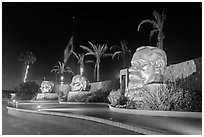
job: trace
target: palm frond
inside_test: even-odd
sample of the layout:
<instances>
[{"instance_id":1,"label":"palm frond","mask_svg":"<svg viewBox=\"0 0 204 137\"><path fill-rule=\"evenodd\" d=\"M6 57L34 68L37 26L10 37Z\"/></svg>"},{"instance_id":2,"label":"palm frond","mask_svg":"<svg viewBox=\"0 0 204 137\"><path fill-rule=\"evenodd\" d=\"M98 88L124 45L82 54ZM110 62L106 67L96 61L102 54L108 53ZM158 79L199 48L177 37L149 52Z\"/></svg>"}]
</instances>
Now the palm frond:
<instances>
[{"instance_id":1,"label":"palm frond","mask_svg":"<svg viewBox=\"0 0 204 137\"><path fill-rule=\"evenodd\" d=\"M83 64L85 55L84 53L80 53L79 56L78 62L79 64Z\"/></svg>"},{"instance_id":2,"label":"palm frond","mask_svg":"<svg viewBox=\"0 0 204 137\"><path fill-rule=\"evenodd\" d=\"M73 51L72 52L77 59L79 60L79 56Z\"/></svg>"},{"instance_id":3,"label":"palm frond","mask_svg":"<svg viewBox=\"0 0 204 137\"><path fill-rule=\"evenodd\" d=\"M37 61L35 60L37 60L32 52L27 51L25 52L20 54L19 59L18 57L18 61L20 61L26 64L33 64L33 63Z\"/></svg>"},{"instance_id":4,"label":"palm frond","mask_svg":"<svg viewBox=\"0 0 204 137\"><path fill-rule=\"evenodd\" d=\"M160 23L161 22L160 18L161 20L161 16L155 9L153 13L153 14L157 22Z\"/></svg>"},{"instance_id":5,"label":"palm frond","mask_svg":"<svg viewBox=\"0 0 204 137\"><path fill-rule=\"evenodd\" d=\"M88 43L92 46L90 47L94 47L94 44L92 42L88 41Z\"/></svg>"},{"instance_id":6,"label":"palm frond","mask_svg":"<svg viewBox=\"0 0 204 137\"><path fill-rule=\"evenodd\" d=\"M94 63L95 65L95 62L91 60L86 60L85 63Z\"/></svg>"},{"instance_id":7,"label":"palm frond","mask_svg":"<svg viewBox=\"0 0 204 137\"><path fill-rule=\"evenodd\" d=\"M110 53L105 53L107 54L103 54L103 57L112 57L114 55Z\"/></svg>"},{"instance_id":8,"label":"palm frond","mask_svg":"<svg viewBox=\"0 0 204 137\"><path fill-rule=\"evenodd\" d=\"M129 49L127 47L128 42L124 41L121 41L121 43L122 51L127 52L128 52Z\"/></svg>"},{"instance_id":9,"label":"palm frond","mask_svg":"<svg viewBox=\"0 0 204 137\"><path fill-rule=\"evenodd\" d=\"M152 20L144 20L138 25L138 29L137 30L139 31L141 25L145 23L154 24Z\"/></svg>"},{"instance_id":10,"label":"palm frond","mask_svg":"<svg viewBox=\"0 0 204 137\"><path fill-rule=\"evenodd\" d=\"M154 34L155 33L159 31L158 29L154 29L156 30L152 30L150 33L149 41L151 41L151 38Z\"/></svg>"},{"instance_id":11,"label":"palm frond","mask_svg":"<svg viewBox=\"0 0 204 137\"><path fill-rule=\"evenodd\" d=\"M54 66L53 69L58 69L60 67L58 66Z\"/></svg>"},{"instance_id":12,"label":"palm frond","mask_svg":"<svg viewBox=\"0 0 204 137\"><path fill-rule=\"evenodd\" d=\"M152 24L153 28L155 28L159 29L160 27L160 23L159 23L154 20L152 20Z\"/></svg>"},{"instance_id":13,"label":"palm frond","mask_svg":"<svg viewBox=\"0 0 204 137\"><path fill-rule=\"evenodd\" d=\"M52 69L51 72L52 74L52 72L56 72L58 70L56 69Z\"/></svg>"},{"instance_id":14,"label":"palm frond","mask_svg":"<svg viewBox=\"0 0 204 137\"><path fill-rule=\"evenodd\" d=\"M163 11L162 15L162 19L161 23L162 27L164 23L164 20L166 20L166 13L165 15Z\"/></svg>"},{"instance_id":15,"label":"palm frond","mask_svg":"<svg viewBox=\"0 0 204 137\"><path fill-rule=\"evenodd\" d=\"M58 61L59 65L59 68L62 68L62 65L60 61Z\"/></svg>"},{"instance_id":16,"label":"palm frond","mask_svg":"<svg viewBox=\"0 0 204 137\"><path fill-rule=\"evenodd\" d=\"M81 48L87 51L92 54L94 54L94 52L89 48L85 46L80 45Z\"/></svg>"},{"instance_id":17,"label":"palm frond","mask_svg":"<svg viewBox=\"0 0 204 137\"><path fill-rule=\"evenodd\" d=\"M118 55L118 60L119 58L122 53L122 51L118 51L114 53L112 57L113 60L114 58L114 57Z\"/></svg>"},{"instance_id":18,"label":"palm frond","mask_svg":"<svg viewBox=\"0 0 204 137\"><path fill-rule=\"evenodd\" d=\"M65 69L64 67L64 73L72 73L73 75L73 72L70 67L66 67Z\"/></svg>"},{"instance_id":19,"label":"palm frond","mask_svg":"<svg viewBox=\"0 0 204 137\"><path fill-rule=\"evenodd\" d=\"M92 53L88 52L84 55L86 56L91 55L96 56L96 53Z\"/></svg>"},{"instance_id":20,"label":"palm frond","mask_svg":"<svg viewBox=\"0 0 204 137\"><path fill-rule=\"evenodd\" d=\"M103 44L101 48L101 52L100 53L103 57L103 53L104 55L108 49L108 46L105 44Z\"/></svg>"}]
</instances>

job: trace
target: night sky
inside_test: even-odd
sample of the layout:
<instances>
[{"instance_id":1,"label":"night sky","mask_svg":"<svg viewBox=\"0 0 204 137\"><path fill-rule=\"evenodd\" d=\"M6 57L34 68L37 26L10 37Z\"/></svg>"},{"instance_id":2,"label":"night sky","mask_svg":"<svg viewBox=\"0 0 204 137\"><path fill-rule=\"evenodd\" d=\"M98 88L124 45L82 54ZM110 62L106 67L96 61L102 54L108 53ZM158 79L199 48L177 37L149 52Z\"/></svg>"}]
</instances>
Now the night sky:
<instances>
[{"instance_id":1,"label":"night sky","mask_svg":"<svg viewBox=\"0 0 204 137\"><path fill-rule=\"evenodd\" d=\"M69 2L56 2L36 3L32 2L26 3L20 2L16 3L10 2L3 2L2 7L2 89L11 89L22 81L23 69L22 63L17 60L20 54L26 51L31 51L38 60L30 67L27 80L34 80L38 83L43 80L43 76L48 80L54 80L54 74L50 73L51 69L58 64L58 61L62 61L64 50L74 30L74 50L78 53L85 53L85 51L80 48L79 45L89 46L88 41L92 42L94 44L107 44L109 47L113 45L119 45L120 41L124 40L128 42L127 46L133 54L137 48L143 45L156 46L156 35L153 37L151 42L149 42L149 35L152 28L149 24L143 24L139 32L137 31L137 27L140 22L145 19L155 20L153 13L154 9L160 13L165 12L167 17L165 21L163 30L165 35L164 44L164 50L167 54L168 64L177 63L202 56L202 3L200 2L171 3L165 2L161 3L157 2L152 3L148 2L143 3L137 2L116 2L112 3L108 2L97 2L93 3L89 2L79 2L75 3ZM122 60L107 58L102 58L101 65L101 80L106 80L118 78L119 71L122 67ZM92 83L94 65L92 64L85 64L85 75ZM76 58L74 65L71 55L68 63L72 70L74 66L74 72L79 74L79 66L76 61ZM75 19L73 22L73 15Z\"/></svg>"}]
</instances>

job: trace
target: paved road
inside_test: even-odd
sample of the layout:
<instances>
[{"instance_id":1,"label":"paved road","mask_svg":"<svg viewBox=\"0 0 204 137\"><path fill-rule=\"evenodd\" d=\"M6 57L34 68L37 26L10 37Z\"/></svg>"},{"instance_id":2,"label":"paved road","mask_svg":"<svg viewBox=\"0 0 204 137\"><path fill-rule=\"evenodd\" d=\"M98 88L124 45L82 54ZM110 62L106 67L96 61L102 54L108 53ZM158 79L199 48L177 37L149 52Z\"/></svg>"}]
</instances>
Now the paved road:
<instances>
[{"instance_id":1,"label":"paved road","mask_svg":"<svg viewBox=\"0 0 204 137\"><path fill-rule=\"evenodd\" d=\"M102 135L105 133L100 131L88 128L87 129L85 128L81 129L77 127L73 127L70 123L70 125L66 127L58 125L55 125L44 121L42 122L36 121L31 119L19 118L12 116L7 113L7 110L5 102L2 102L2 134L5 135Z\"/></svg>"},{"instance_id":2,"label":"paved road","mask_svg":"<svg viewBox=\"0 0 204 137\"><path fill-rule=\"evenodd\" d=\"M66 113L78 115L83 115L102 118L131 125L138 126L147 127L151 129L155 129L161 131L163 131L170 134L202 134L202 119L184 118L179 118L159 117L143 116L139 115L123 114L115 112L110 111L108 107L104 105L85 105L77 104L73 105L67 104L60 104L62 105L56 104L40 104L42 110L43 108L43 111L53 111L62 113ZM31 105L24 105L18 106L22 108L36 109L38 104L33 104ZM54 133L49 133L52 134ZM90 134L92 133L87 133Z\"/></svg>"}]
</instances>

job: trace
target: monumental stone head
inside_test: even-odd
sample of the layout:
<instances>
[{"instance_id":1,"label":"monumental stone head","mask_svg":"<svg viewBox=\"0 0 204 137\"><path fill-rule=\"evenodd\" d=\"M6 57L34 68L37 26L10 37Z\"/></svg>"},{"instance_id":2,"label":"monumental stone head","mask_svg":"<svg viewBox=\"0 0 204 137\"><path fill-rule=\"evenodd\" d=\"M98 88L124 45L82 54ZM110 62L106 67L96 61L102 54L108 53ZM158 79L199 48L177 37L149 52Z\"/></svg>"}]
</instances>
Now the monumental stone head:
<instances>
[{"instance_id":1,"label":"monumental stone head","mask_svg":"<svg viewBox=\"0 0 204 137\"><path fill-rule=\"evenodd\" d=\"M131 62L131 66L128 71L129 71L129 81L128 88L129 90L134 89L142 88L145 84L157 82L161 82L162 78L163 77L165 68L167 64L167 58L166 53L162 50L156 47L147 46L143 46L138 48L137 47L136 51L133 56Z\"/></svg>"},{"instance_id":2,"label":"monumental stone head","mask_svg":"<svg viewBox=\"0 0 204 137\"><path fill-rule=\"evenodd\" d=\"M78 91L87 90L89 88L90 84L90 83L87 78L81 75L75 75L72 79L72 81L70 85L71 86L71 90L74 91Z\"/></svg>"},{"instance_id":3,"label":"monumental stone head","mask_svg":"<svg viewBox=\"0 0 204 137\"><path fill-rule=\"evenodd\" d=\"M43 81L41 84L40 90L41 88L42 93L48 93L52 92L53 86L54 88L54 83L51 81Z\"/></svg>"}]
</instances>

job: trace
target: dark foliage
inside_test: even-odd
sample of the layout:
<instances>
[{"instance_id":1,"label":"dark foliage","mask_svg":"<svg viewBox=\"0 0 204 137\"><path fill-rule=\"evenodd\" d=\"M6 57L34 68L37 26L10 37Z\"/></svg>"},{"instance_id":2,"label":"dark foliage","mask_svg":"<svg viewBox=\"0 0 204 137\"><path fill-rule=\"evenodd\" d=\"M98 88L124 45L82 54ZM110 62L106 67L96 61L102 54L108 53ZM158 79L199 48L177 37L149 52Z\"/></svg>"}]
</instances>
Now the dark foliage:
<instances>
[{"instance_id":1,"label":"dark foliage","mask_svg":"<svg viewBox=\"0 0 204 137\"><path fill-rule=\"evenodd\" d=\"M7 99L5 98L10 99L11 98L11 94L8 92L9 93L4 92L3 94L2 92L2 98Z\"/></svg>"},{"instance_id":2,"label":"dark foliage","mask_svg":"<svg viewBox=\"0 0 204 137\"><path fill-rule=\"evenodd\" d=\"M15 88L16 93L16 97L15 98L19 100L30 100L35 97L39 90L39 85L38 85L33 81L27 81L29 82L24 82L19 85L19 87Z\"/></svg>"},{"instance_id":3,"label":"dark foliage","mask_svg":"<svg viewBox=\"0 0 204 137\"><path fill-rule=\"evenodd\" d=\"M86 102L100 102L107 103L108 102L107 95L108 97L108 93L101 90L98 90L98 91L91 93L91 95L86 98Z\"/></svg>"},{"instance_id":4,"label":"dark foliage","mask_svg":"<svg viewBox=\"0 0 204 137\"><path fill-rule=\"evenodd\" d=\"M177 111L181 111L198 112L202 112L202 92L197 90L193 90L189 83L190 83L189 79L177 79L175 83L168 82L168 89L173 93L175 98L172 97L172 99L170 103L170 110Z\"/></svg>"},{"instance_id":5,"label":"dark foliage","mask_svg":"<svg viewBox=\"0 0 204 137\"><path fill-rule=\"evenodd\" d=\"M178 79L174 82L167 81L166 84L168 86L163 86L161 87L154 93L147 91L143 92L142 94L144 98L144 100L143 101L133 100L128 100L128 99L124 97L120 90L114 90L109 94L108 99L112 106L121 107L127 106L125 107L129 109L133 109L146 110L144 109L150 110L171 111L176 111L197 112L202 112L202 92L197 90L193 90L189 83L189 79Z\"/></svg>"}]
</instances>

